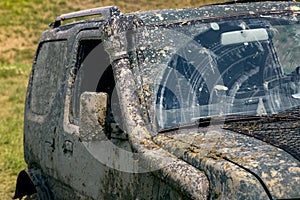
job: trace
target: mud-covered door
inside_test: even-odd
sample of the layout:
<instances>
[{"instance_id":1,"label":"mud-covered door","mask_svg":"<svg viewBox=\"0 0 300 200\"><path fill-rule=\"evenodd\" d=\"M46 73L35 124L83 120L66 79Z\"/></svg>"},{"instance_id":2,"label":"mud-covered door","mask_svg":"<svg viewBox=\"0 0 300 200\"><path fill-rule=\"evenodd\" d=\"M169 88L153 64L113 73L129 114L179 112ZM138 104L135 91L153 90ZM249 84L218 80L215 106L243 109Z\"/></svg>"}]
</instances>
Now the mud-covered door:
<instances>
[{"instance_id":1,"label":"mud-covered door","mask_svg":"<svg viewBox=\"0 0 300 200\"><path fill-rule=\"evenodd\" d=\"M83 192L88 196L97 199L104 199L102 198L97 198L107 192L107 185L103 183L105 176L109 174L109 169L91 155L84 145L84 139L79 130L83 128L80 124L81 118L80 114L81 96L84 92L105 93L110 97L115 87L113 74L108 55L104 50L98 29L93 30L80 31L75 37L73 44L72 57L70 67L64 113L63 126L64 131L60 136L59 142L60 154L56 157L57 175L57 179L69 186L75 191ZM109 138L108 131L104 130L103 137L106 141Z\"/></svg>"},{"instance_id":2,"label":"mud-covered door","mask_svg":"<svg viewBox=\"0 0 300 200\"><path fill-rule=\"evenodd\" d=\"M62 96L64 86L65 66L65 61L67 49L67 40L58 40L54 41L47 41L40 44L37 55L34 62L31 77L29 84L26 103L25 116L25 122L24 126L25 132L25 159L29 166L29 168L35 163L40 163L41 167L46 173L51 174L53 169L53 157L57 143L56 138L62 110L63 109Z\"/></svg>"}]
</instances>

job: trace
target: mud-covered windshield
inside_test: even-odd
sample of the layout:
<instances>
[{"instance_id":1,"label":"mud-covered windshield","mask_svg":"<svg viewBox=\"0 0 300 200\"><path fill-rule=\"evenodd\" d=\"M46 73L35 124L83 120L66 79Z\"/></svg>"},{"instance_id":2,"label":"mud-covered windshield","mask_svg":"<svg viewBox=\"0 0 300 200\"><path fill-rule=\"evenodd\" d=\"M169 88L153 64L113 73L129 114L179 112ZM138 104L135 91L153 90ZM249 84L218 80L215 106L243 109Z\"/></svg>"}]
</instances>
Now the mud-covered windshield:
<instances>
[{"instance_id":1,"label":"mud-covered windshield","mask_svg":"<svg viewBox=\"0 0 300 200\"><path fill-rule=\"evenodd\" d=\"M158 129L191 123L201 118L232 115L266 115L275 114L300 105L300 58L299 54L300 46L300 29L298 19L295 15L291 16L272 16L268 15L257 18L244 18L205 22L193 21L160 26L147 27L140 31L136 39L137 47L135 52L138 59L138 66L132 69L138 77L136 81L141 85L140 92L141 100L151 122L157 124Z\"/></svg>"}]
</instances>

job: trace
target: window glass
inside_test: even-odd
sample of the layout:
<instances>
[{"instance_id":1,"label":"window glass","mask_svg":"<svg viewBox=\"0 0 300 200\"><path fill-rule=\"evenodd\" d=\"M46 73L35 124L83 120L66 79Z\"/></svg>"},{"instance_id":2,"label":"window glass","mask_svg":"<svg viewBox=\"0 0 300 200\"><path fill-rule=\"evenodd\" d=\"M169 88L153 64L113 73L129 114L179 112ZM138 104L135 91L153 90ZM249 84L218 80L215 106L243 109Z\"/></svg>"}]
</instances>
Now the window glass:
<instances>
[{"instance_id":1,"label":"window glass","mask_svg":"<svg viewBox=\"0 0 300 200\"><path fill-rule=\"evenodd\" d=\"M137 78L136 82L141 82L143 91L140 98L144 98L145 105L153 124L157 124L158 129L161 129L183 125L192 124L200 120L221 116L227 118L231 117L273 115L300 106L300 76L299 37L300 29L298 16L279 15L258 17L246 16L239 18L225 19L205 22L197 20L183 23L177 23L150 27L140 30L136 36L144 39L137 40L136 48L138 52L139 67L133 70Z\"/></svg>"},{"instance_id":2,"label":"window glass","mask_svg":"<svg viewBox=\"0 0 300 200\"><path fill-rule=\"evenodd\" d=\"M30 101L31 106L31 110L35 113L41 115L47 114L54 99L61 83L64 71L64 60L66 56L67 42L65 41L54 41L48 42L42 44L39 51L38 56L34 65L34 73L32 85L31 102Z\"/></svg>"},{"instance_id":3,"label":"window glass","mask_svg":"<svg viewBox=\"0 0 300 200\"><path fill-rule=\"evenodd\" d=\"M75 67L74 72L75 77L73 87L71 101L71 108L70 113L71 111L70 120L72 124L79 125L80 103L80 96L83 92L87 91L92 92L107 92L106 89L110 87L114 87L113 77L110 77L109 80L106 80L107 85L101 87L100 80L104 76L105 72L110 65L109 62L109 58L102 45L101 40L97 39L89 39L85 40L81 40L79 46L77 58L77 62ZM109 84L111 79L113 83Z\"/></svg>"}]
</instances>

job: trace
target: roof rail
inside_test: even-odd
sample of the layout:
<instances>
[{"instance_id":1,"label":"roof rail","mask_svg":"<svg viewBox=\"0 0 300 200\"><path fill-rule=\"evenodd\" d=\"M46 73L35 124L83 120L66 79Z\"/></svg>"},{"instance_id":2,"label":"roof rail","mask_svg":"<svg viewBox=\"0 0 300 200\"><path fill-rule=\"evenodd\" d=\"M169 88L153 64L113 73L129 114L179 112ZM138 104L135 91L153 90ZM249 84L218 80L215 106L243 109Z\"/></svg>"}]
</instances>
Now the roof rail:
<instances>
[{"instance_id":1,"label":"roof rail","mask_svg":"<svg viewBox=\"0 0 300 200\"><path fill-rule=\"evenodd\" d=\"M117 7L113 6L108 6L104 7L101 7L90 9L74 12L65 14L63 14L57 17L54 22L53 22L49 25L51 28L55 28L60 26L62 21L75 18L84 17L88 16L97 15L101 14L102 18L107 19L108 19L115 15L120 15L121 12L120 11Z\"/></svg>"}]
</instances>

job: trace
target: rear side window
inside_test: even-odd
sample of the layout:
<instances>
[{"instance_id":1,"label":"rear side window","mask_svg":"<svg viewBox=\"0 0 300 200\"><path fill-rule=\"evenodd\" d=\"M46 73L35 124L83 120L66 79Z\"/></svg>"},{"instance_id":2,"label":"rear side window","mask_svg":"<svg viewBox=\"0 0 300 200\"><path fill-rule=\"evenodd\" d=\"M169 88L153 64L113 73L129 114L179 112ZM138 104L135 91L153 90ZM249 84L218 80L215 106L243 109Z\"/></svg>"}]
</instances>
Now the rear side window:
<instances>
[{"instance_id":1,"label":"rear side window","mask_svg":"<svg viewBox=\"0 0 300 200\"><path fill-rule=\"evenodd\" d=\"M30 105L32 111L37 114L42 115L47 114L59 89L62 79L64 71L64 59L66 56L67 43L64 39L60 41L56 41L46 42L41 45L34 65L33 72L32 88Z\"/></svg>"}]
</instances>

